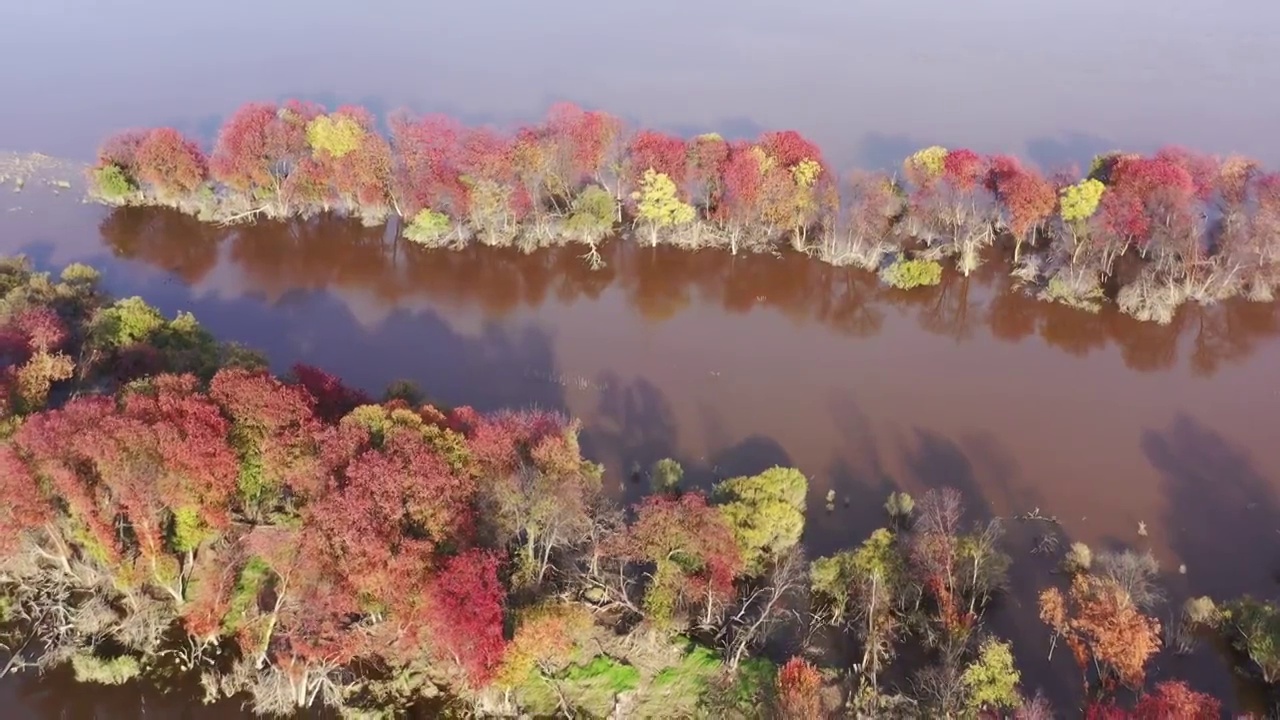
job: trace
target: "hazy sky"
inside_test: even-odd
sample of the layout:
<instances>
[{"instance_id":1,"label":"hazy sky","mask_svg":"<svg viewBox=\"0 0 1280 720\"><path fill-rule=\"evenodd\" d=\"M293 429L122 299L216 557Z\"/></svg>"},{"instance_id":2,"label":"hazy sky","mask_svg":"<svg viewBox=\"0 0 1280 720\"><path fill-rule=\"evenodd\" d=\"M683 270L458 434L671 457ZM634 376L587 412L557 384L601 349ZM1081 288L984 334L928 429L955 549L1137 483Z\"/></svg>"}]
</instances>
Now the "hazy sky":
<instances>
[{"instance_id":1,"label":"hazy sky","mask_svg":"<svg viewBox=\"0 0 1280 720\"><path fill-rule=\"evenodd\" d=\"M815 137L838 166L894 164L913 147L934 142L1026 154L1049 166L1121 145L1139 150L1175 142L1215 152L1242 151L1280 165L1280 54L1280 4L1273 1L1089 0L1055 3L1020 0L808 0L783 13L781 3L758 0L622 3L502 0L443 3L397 0L360 4L327 0L222 0L214 6L144 0L47 0L39 3L6 2L0 10L0 85L7 93L0 108L0 148L87 156L102 135L117 127L166 123L208 136L225 114L243 101L301 95L324 101L362 102L382 111L405 105L501 124L538 117L553 100L570 99L668 130L742 135L788 126Z\"/></svg>"}]
</instances>

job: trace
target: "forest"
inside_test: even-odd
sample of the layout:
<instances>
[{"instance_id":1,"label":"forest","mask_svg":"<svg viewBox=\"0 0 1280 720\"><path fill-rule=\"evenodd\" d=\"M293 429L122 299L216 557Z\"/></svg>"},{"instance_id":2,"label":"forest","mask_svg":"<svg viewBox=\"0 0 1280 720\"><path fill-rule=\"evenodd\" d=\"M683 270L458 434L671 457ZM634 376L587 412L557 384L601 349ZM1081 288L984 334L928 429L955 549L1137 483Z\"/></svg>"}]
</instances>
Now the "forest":
<instances>
[{"instance_id":1,"label":"forest","mask_svg":"<svg viewBox=\"0 0 1280 720\"><path fill-rule=\"evenodd\" d=\"M930 146L905 158L900 172L836 172L815 144L794 131L767 132L753 140L726 139L712 132L689 139L651 130L630 131L614 116L564 103L553 106L544 122L509 132L467 127L446 116L397 113L386 119L387 134L368 110L349 105L330 112L312 102L245 104L226 119L210 152L172 127L122 132L106 140L89 172L90 196L113 205L167 205L220 224L334 213L377 225L392 221L404 239L430 247L460 247L472 242L525 249L572 243L584 247L584 261L601 266L600 244L619 237L644 245L668 244L687 249L722 248L732 253L794 250L835 265L874 271L885 284L904 290L941 283L943 270L968 276L995 253L1009 266L1015 291L1094 313L1109 301L1139 320L1168 324L1185 302L1211 304L1235 296L1270 302L1280 281L1280 175L1243 156L1218 158L1171 146L1150 156L1116 151L1095 157L1086 174L1075 168L1036 169L1012 156Z\"/></svg>"},{"instance_id":2,"label":"forest","mask_svg":"<svg viewBox=\"0 0 1280 720\"><path fill-rule=\"evenodd\" d=\"M1273 698L1280 679L1280 611L1274 602L1249 597L1188 599L1165 623L1160 568L1149 552L1046 543L1039 552L1057 565L1059 581L1022 600L1037 609L1046 637L1075 663L1076 705L1056 708L1021 676L1016 646L991 632L984 613L1009 592L1010 551L1001 518L973 518L957 489L934 487L917 499L897 491L885 499L883 525L856 545L822 558L805 556L805 517L816 509L809 478L795 468L775 467L700 488L686 486L679 462L664 459L642 473L651 490L633 506L620 507L606 489L603 467L582 456L578 422L546 410L479 411L432 405L412 383L397 381L376 398L306 364L277 377L258 352L216 340L187 312L169 318L140 298L110 298L92 268L73 264L54 277L14 257L0 264L0 661L0 676L70 667L82 683L198 683L207 701L231 698L267 717L320 707L350 718L393 717L412 707L446 717L729 717L804 720L832 717L1218 718L1223 704L1186 679L1148 677L1157 658L1221 641L1240 675Z\"/></svg>"}]
</instances>

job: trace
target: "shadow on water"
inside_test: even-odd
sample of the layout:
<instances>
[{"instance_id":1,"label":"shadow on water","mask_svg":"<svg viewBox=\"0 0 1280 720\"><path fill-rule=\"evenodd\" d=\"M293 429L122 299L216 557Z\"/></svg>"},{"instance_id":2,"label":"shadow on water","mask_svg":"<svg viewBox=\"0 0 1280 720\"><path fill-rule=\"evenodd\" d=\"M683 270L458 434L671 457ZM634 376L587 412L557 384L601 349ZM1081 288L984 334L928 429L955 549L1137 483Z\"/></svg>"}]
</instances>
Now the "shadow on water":
<instances>
[{"instance_id":1,"label":"shadow on water","mask_svg":"<svg viewBox=\"0 0 1280 720\"><path fill-rule=\"evenodd\" d=\"M1273 481L1258 470L1248 452L1231 443L1217 432L1186 415L1178 415L1167 428L1142 432L1141 450L1161 475L1163 493L1168 503L1166 530L1170 535L1168 541L1187 569L1187 577L1198 592L1211 594L1217 599L1231 598L1269 586L1274 591L1280 578L1280 510Z\"/></svg>"}]
</instances>

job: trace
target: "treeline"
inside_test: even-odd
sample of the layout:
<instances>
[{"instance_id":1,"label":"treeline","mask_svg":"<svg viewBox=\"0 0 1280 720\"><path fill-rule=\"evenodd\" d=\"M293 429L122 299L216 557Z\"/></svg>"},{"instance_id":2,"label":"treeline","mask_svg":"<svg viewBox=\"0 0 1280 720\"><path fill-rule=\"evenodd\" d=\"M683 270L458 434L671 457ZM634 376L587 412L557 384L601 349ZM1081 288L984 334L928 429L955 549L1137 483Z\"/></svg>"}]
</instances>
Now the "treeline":
<instances>
[{"instance_id":1,"label":"treeline","mask_svg":"<svg viewBox=\"0 0 1280 720\"><path fill-rule=\"evenodd\" d=\"M599 265L598 243L618 233L641 243L761 251L785 244L839 266L853 265L877 272L886 283L904 289L939 283L946 259L967 276L996 248L1008 256L1022 292L1094 312L1108 296L1135 318L1166 323L1188 299L1206 304L1237 295L1269 301L1280 278L1280 176L1241 156L1219 159L1169 147L1149 157L1115 152L1096 157L1086 177L1066 171L1048 177L1010 156L983 157L968 149L923 148L905 160L901 174L858 172L838 177L815 145L794 131L768 132L753 141L730 141L712 133L688 139L649 130L628 132L615 116L557 104L543 123L508 133L464 126L444 116L391 116L389 139L380 135L372 114L350 105L330 112L315 104L292 101L278 105L255 103L240 108L225 123L210 154L172 128L127 132L108 139L90 173L92 195L112 204L167 204L210 220L231 221L337 212L378 224L397 216L407 239L433 246L458 246L471 241L529 249L574 241L588 245L587 260Z\"/></svg>"},{"instance_id":2,"label":"treeline","mask_svg":"<svg viewBox=\"0 0 1280 720\"><path fill-rule=\"evenodd\" d=\"M72 265L56 280L9 260L0 267L0 636L5 648L0 673L70 664L80 681L114 684L197 675L209 698L242 697L261 715L281 715L322 704L349 717L381 717L418 703L434 702L437 714L665 717L1052 717L1047 701L1024 687L1011 645L986 629L983 611L1004 588L1009 564L998 519L968 526L959 493L951 488L888 498L886 524L855 548L809 562L801 545L811 487L800 471L778 467L720 482L708 493L683 486L680 464L664 459L647 472L654 492L632 508L617 509L602 492L602 468L580 455L577 423L545 410L495 413L432 406L403 381L375 400L315 368L298 366L285 378L273 376L253 352L217 342L187 313L170 320L138 298L105 297L91 268ZM1243 670L1270 684L1280 681L1280 617L1274 604L1245 599L1218 606L1205 597L1190 601L1166 633L1153 615L1162 599L1153 558L1135 551L1093 553L1077 543L1061 558L1066 585L1045 589L1037 602L1050 634L1078 663L1084 711L1095 718L1217 718L1220 702L1179 681L1147 683L1147 668L1162 650L1190 651L1197 631L1217 630L1239 651ZM851 662L830 650L833 643L855 647Z\"/></svg>"}]
</instances>

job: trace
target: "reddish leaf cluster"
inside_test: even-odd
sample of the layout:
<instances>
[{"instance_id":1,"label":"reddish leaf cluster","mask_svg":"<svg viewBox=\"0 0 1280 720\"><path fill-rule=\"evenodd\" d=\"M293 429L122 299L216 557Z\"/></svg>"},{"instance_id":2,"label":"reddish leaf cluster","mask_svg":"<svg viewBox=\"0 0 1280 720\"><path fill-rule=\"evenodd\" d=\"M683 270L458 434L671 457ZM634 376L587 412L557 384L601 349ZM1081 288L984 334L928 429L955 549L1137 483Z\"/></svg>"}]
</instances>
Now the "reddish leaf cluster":
<instances>
[{"instance_id":1,"label":"reddish leaf cluster","mask_svg":"<svg viewBox=\"0 0 1280 720\"><path fill-rule=\"evenodd\" d=\"M501 662L506 643L503 632L505 590L497 577L498 559L494 554L478 550L470 550L448 560L429 586L427 605L433 646L458 658L472 686L481 686L493 677Z\"/></svg>"},{"instance_id":2,"label":"reddish leaf cluster","mask_svg":"<svg viewBox=\"0 0 1280 720\"><path fill-rule=\"evenodd\" d=\"M335 423L357 406L374 403L372 399L362 391L347 386L337 377L313 366L299 363L290 368L295 381L310 393L315 402L315 411L321 420L331 423Z\"/></svg>"},{"instance_id":3,"label":"reddish leaf cluster","mask_svg":"<svg viewBox=\"0 0 1280 720\"><path fill-rule=\"evenodd\" d=\"M744 567L741 553L730 529L720 512L708 503L704 494L694 492L675 497L667 495L647 497L637 508L635 521L615 545L613 552L624 559L657 564L659 574L670 563L680 581L673 589L677 597L692 602L705 594L722 599L732 591L735 578Z\"/></svg>"},{"instance_id":4,"label":"reddish leaf cluster","mask_svg":"<svg viewBox=\"0 0 1280 720\"><path fill-rule=\"evenodd\" d=\"M688 146L683 139L655 131L643 130L634 135L628 146L628 153L630 164L631 183L635 186L646 170L650 169L665 174L680 188L684 188L688 159Z\"/></svg>"},{"instance_id":5,"label":"reddish leaf cluster","mask_svg":"<svg viewBox=\"0 0 1280 720\"><path fill-rule=\"evenodd\" d=\"M205 183L208 176L208 163L197 143L184 137L179 131L171 128L157 128L148 132L137 148L135 156L136 178L149 184L160 194L166 196L179 196L192 193Z\"/></svg>"},{"instance_id":6,"label":"reddish leaf cluster","mask_svg":"<svg viewBox=\"0 0 1280 720\"><path fill-rule=\"evenodd\" d=\"M311 154L307 143L306 124L322 113L322 109L314 104L290 100L282 106L264 103L250 103L239 108L221 128L209 163L213 178L233 189L246 193L255 191L271 196L281 195L289 178ZM304 166L302 170L320 174L318 168Z\"/></svg>"},{"instance_id":7,"label":"reddish leaf cluster","mask_svg":"<svg viewBox=\"0 0 1280 720\"><path fill-rule=\"evenodd\" d=\"M988 189L993 192L1008 214L1010 231L1019 239L1026 239L1035 228L1050 218L1057 207L1057 193L1053 185L1036 171L1024 168L1016 159L1008 156L997 156L990 159L985 184Z\"/></svg>"},{"instance_id":8,"label":"reddish leaf cluster","mask_svg":"<svg viewBox=\"0 0 1280 720\"><path fill-rule=\"evenodd\" d=\"M972 150L964 149L958 149L947 152L943 162L943 177L958 189L966 192L972 190L982 178L984 163L982 157Z\"/></svg>"},{"instance_id":9,"label":"reddish leaf cluster","mask_svg":"<svg viewBox=\"0 0 1280 720\"><path fill-rule=\"evenodd\" d=\"M822 678L817 668L800 657L793 657L779 668L776 681L776 694L779 717L783 720L816 720L824 716L821 694Z\"/></svg>"}]
</instances>

